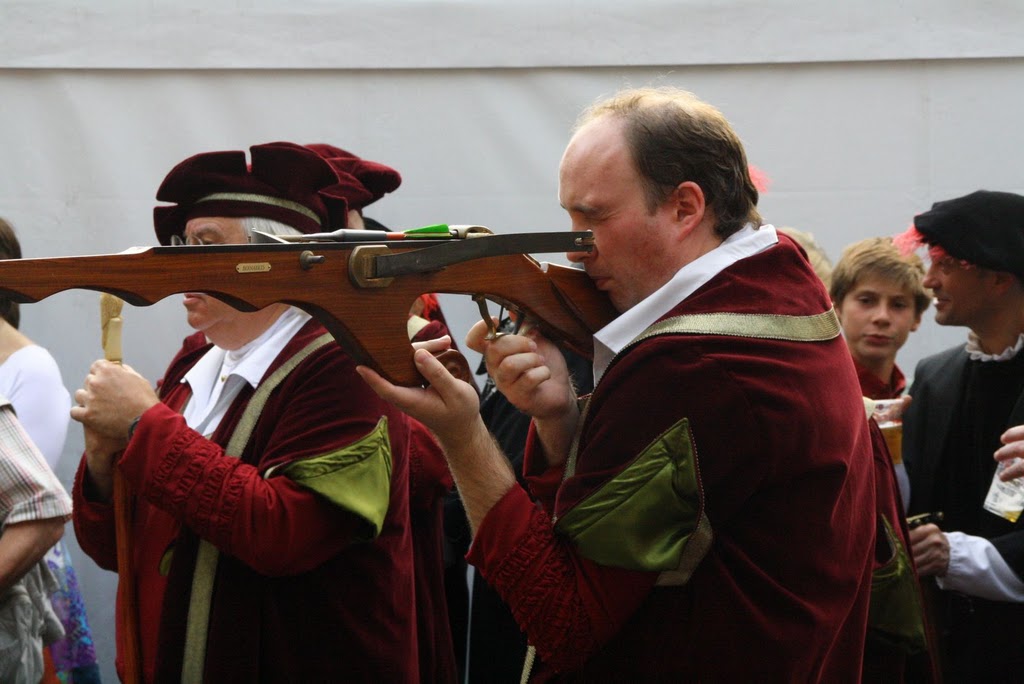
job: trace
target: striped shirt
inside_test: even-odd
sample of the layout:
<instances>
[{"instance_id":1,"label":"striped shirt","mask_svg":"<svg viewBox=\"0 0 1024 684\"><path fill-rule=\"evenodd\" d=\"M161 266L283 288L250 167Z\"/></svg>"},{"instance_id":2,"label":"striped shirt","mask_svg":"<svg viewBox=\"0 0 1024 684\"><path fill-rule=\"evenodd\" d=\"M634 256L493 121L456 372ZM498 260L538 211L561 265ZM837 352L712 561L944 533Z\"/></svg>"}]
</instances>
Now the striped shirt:
<instances>
[{"instance_id":1,"label":"striped shirt","mask_svg":"<svg viewBox=\"0 0 1024 684\"><path fill-rule=\"evenodd\" d=\"M68 520L71 516L71 499L19 422L9 401L0 396L0 520L3 526L20 522L58 518Z\"/></svg>"}]
</instances>

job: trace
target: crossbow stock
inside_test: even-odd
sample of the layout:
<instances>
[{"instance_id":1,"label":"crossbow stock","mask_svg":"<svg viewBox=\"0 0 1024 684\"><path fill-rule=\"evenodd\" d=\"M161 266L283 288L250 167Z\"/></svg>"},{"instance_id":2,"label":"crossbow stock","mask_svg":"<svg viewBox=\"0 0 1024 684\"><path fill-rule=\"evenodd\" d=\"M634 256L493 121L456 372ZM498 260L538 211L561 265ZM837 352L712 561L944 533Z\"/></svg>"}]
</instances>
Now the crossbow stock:
<instances>
[{"instance_id":1,"label":"crossbow stock","mask_svg":"<svg viewBox=\"0 0 1024 684\"><path fill-rule=\"evenodd\" d=\"M586 232L483 234L454 229L443 239L394 239L389 237L333 240L322 235L300 242L265 237L264 244L138 247L115 254L25 259L0 261L0 293L18 302L35 302L67 289L85 289L111 293L136 306L148 306L174 293L205 292L243 311L257 310L276 302L291 304L318 318L356 362L372 367L394 383L410 386L423 383L413 364L407 333L407 316L412 302L423 293L477 294L526 316L548 337L589 358L593 351L592 335L617 315L610 302L582 270L536 261L529 253L591 251L592 235Z\"/></svg>"}]
</instances>

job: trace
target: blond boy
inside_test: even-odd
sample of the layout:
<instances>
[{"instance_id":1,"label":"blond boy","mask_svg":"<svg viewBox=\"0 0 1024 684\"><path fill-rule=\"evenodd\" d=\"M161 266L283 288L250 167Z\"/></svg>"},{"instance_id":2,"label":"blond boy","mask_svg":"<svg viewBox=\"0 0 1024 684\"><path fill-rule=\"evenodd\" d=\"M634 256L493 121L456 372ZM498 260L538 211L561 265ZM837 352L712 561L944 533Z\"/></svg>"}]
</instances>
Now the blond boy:
<instances>
[{"instance_id":1,"label":"blond boy","mask_svg":"<svg viewBox=\"0 0 1024 684\"><path fill-rule=\"evenodd\" d=\"M915 255L902 256L889 238L876 237L847 246L833 271L830 292L848 346L855 362L863 395L873 399L887 399L900 397L906 387L904 375L896 364L896 355L911 333L919 327L922 315L931 301L931 294L923 287L924 268L920 258Z\"/></svg>"}]
</instances>

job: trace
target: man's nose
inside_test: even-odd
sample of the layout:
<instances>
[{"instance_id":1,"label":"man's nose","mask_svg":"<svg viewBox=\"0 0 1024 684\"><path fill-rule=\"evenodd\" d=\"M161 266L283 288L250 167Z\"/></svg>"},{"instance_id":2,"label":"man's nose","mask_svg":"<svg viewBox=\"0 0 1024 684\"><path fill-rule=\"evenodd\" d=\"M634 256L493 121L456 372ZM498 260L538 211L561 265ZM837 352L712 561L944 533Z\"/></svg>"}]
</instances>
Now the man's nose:
<instances>
[{"instance_id":1,"label":"man's nose","mask_svg":"<svg viewBox=\"0 0 1024 684\"><path fill-rule=\"evenodd\" d=\"M592 256L592 252L578 251L568 252L566 256L570 262L575 263L583 263L585 259L586 259Z\"/></svg>"},{"instance_id":2,"label":"man's nose","mask_svg":"<svg viewBox=\"0 0 1024 684\"><path fill-rule=\"evenodd\" d=\"M596 244L592 243L590 245L590 251L580 251L568 252L566 256L571 263L581 264L596 255L597 249Z\"/></svg>"}]
</instances>

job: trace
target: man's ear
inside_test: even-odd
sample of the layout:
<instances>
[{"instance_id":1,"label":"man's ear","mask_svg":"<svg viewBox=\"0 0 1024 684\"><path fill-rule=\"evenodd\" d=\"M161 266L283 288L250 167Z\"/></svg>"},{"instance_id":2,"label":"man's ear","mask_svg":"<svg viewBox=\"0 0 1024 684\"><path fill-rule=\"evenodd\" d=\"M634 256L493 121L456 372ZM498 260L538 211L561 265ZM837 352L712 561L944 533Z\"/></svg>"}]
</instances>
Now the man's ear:
<instances>
[{"instance_id":1,"label":"man's ear","mask_svg":"<svg viewBox=\"0 0 1024 684\"><path fill-rule=\"evenodd\" d=\"M1020 280L1014 275L1008 272L996 271L988 271L992 276L992 285L997 295L1003 295L1012 288L1020 286Z\"/></svg>"},{"instance_id":2,"label":"man's ear","mask_svg":"<svg viewBox=\"0 0 1024 684\"><path fill-rule=\"evenodd\" d=\"M677 186L673 191L668 200L672 211L674 220L681 225L687 233L691 231L704 220L707 210L704 193L701 187L692 181L685 181Z\"/></svg>"}]
</instances>

